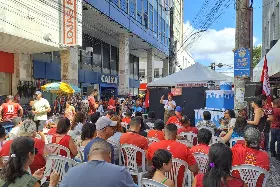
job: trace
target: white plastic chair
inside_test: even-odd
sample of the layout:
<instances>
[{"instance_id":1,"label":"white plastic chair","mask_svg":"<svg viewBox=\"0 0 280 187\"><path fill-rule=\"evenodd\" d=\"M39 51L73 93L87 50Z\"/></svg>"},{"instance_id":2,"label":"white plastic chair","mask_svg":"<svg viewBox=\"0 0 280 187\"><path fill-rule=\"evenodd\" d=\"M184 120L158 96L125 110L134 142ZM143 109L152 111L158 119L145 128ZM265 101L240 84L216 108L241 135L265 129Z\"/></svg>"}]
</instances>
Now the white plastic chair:
<instances>
[{"instance_id":1,"label":"white plastic chair","mask_svg":"<svg viewBox=\"0 0 280 187\"><path fill-rule=\"evenodd\" d=\"M78 146L79 157L82 162L84 161L84 152L85 146L80 146L79 148Z\"/></svg>"},{"instance_id":2,"label":"white plastic chair","mask_svg":"<svg viewBox=\"0 0 280 187\"><path fill-rule=\"evenodd\" d=\"M67 157L70 158L71 158L70 150L67 148L61 145L52 143L50 144L48 144L46 145L49 150L51 151L51 155L60 155L60 151L63 150L67 153Z\"/></svg>"},{"instance_id":3,"label":"white plastic chair","mask_svg":"<svg viewBox=\"0 0 280 187\"><path fill-rule=\"evenodd\" d=\"M194 143L194 139L197 138L197 134L190 132L183 132L178 135L184 137L184 139L188 141L188 142L192 144L193 147Z\"/></svg>"},{"instance_id":4,"label":"white plastic chair","mask_svg":"<svg viewBox=\"0 0 280 187\"><path fill-rule=\"evenodd\" d=\"M141 181L141 187L169 187L163 184L158 182L151 179L149 179L143 178Z\"/></svg>"},{"instance_id":5,"label":"white plastic chair","mask_svg":"<svg viewBox=\"0 0 280 187\"><path fill-rule=\"evenodd\" d=\"M189 169L188 170L188 166L187 162L184 161L180 159L174 158L172 158L172 167L170 172L165 173L166 177L167 177L175 182L175 187L177 187L177 182L179 170L182 167L186 168L185 169L184 173L183 182L182 186L185 187L191 187L192 185L192 175ZM184 183L188 182L187 183L187 184Z\"/></svg>"},{"instance_id":6,"label":"white plastic chair","mask_svg":"<svg viewBox=\"0 0 280 187\"><path fill-rule=\"evenodd\" d=\"M216 136L212 136L212 138L210 144L211 145L217 143L224 143L224 142L221 138Z\"/></svg>"},{"instance_id":7,"label":"white plastic chair","mask_svg":"<svg viewBox=\"0 0 280 187\"><path fill-rule=\"evenodd\" d=\"M120 142L117 142L117 140L115 141L111 139L108 139L107 142L111 144L113 146L114 150L114 160L117 161L115 160L119 159L119 152L120 146Z\"/></svg>"},{"instance_id":8,"label":"white plastic chair","mask_svg":"<svg viewBox=\"0 0 280 187\"><path fill-rule=\"evenodd\" d=\"M264 187L266 186L266 182L269 176L269 172L266 170L260 167L248 164L242 164L244 165L234 166L232 168L232 172L234 171L238 171L239 174L241 179L249 186L247 187L256 187L257 182L261 174L264 174L264 179L262 185L262 187Z\"/></svg>"},{"instance_id":9,"label":"white plastic chair","mask_svg":"<svg viewBox=\"0 0 280 187\"><path fill-rule=\"evenodd\" d=\"M148 122L146 122L146 124L150 129L154 129L154 123Z\"/></svg>"},{"instance_id":10,"label":"white plastic chair","mask_svg":"<svg viewBox=\"0 0 280 187\"><path fill-rule=\"evenodd\" d=\"M124 162L123 164L130 173L130 174L138 177L138 184L140 183L140 179L139 175L141 172L145 173L146 171L146 164L145 151L142 149L136 146L129 144L124 144L120 146L119 159L119 165L122 165L122 160L123 158ZM138 152L141 153L142 157L141 162L141 167L138 167L136 160L136 155Z\"/></svg>"},{"instance_id":11,"label":"white plastic chair","mask_svg":"<svg viewBox=\"0 0 280 187\"><path fill-rule=\"evenodd\" d=\"M244 141L246 140L242 137L237 137L239 138L234 138L230 139L229 144L230 144L230 148L231 148L239 141Z\"/></svg>"},{"instance_id":12,"label":"white plastic chair","mask_svg":"<svg viewBox=\"0 0 280 187\"><path fill-rule=\"evenodd\" d=\"M149 142L149 145L155 142L158 142L160 140L156 138L148 138Z\"/></svg>"},{"instance_id":13,"label":"white plastic chair","mask_svg":"<svg viewBox=\"0 0 280 187\"><path fill-rule=\"evenodd\" d=\"M198 162L199 169L199 173L205 174L207 170L209 162L209 158L208 155L200 153L193 153L194 158L195 157L197 164Z\"/></svg>"},{"instance_id":14,"label":"white plastic chair","mask_svg":"<svg viewBox=\"0 0 280 187\"><path fill-rule=\"evenodd\" d=\"M51 155L46 157L46 167L44 173L44 177L42 181L41 180L42 185L46 180L47 177L50 176L50 175L52 171L56 171L60 176L59 182L60 181L61 181L68 170L78 164L77 163L77 162L69 158L63 156L57 155Z\"/></svg>"}]
</instances>

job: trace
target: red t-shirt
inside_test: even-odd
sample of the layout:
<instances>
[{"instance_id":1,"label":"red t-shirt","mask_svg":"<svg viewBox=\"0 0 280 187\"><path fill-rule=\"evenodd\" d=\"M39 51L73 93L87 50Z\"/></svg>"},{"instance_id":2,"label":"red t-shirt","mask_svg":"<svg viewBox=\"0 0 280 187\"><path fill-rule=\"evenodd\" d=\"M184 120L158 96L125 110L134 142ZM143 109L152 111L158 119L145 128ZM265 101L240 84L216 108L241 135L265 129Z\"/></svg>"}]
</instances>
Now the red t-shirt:
<instances>
[{"instance_id":1,"label":"red t-shirt","mask_svg":"<svg viewBox=\"0 0 280 187\"><path fill-rule=\"evenodd\" d=\"M195 127L188 126L188 127L183 126L182 128L178 129L177 133L178 135L183 132L192 132L196 134L198 134L198 129Z\"/></svg>"},{"instance_id":2,"label":"red t-shirt","mask_svg":"<svg viewBox=\"0 0 280 187\"><path fill-rule=\"evenodd\" d=\"M129 132L122 134L122 136L120 138L120 143L121 145L126 144L130 144L138 147L144 150L147 150L148 148L148 139L136 133L130 132ZM140 152L139 151L136 155L136 161L139 167L140 166L142 165L142 156Z\"/></svg>"},{"instance_id":3,"label":"red t-shirt","mask_svg":"<svg viewBox=\"0 0 280 187\"><path fill-rule=\"evenodd\" d=\"M69 149L70 151L69 145L71 137L72 136L67 135L63 136L58 143L57 141L56 143L56 139L57 135L55 133L52 138L52 143L55 143L63 146ZM67 152L63 150L61 150L60 153L61 156L63 156L67 157ZM73 156L70 150L71 159L72 158L74 157L74 154Z\"/></svg>"},{"instance_id":4,"label":"red t-shirt","mask_svg":"<svg viewBox=\"0 0 280 187\"><path fill-rule=\"evenodd\" d=\"M122 122L129 124L131 120L131 118L124 117L122 120Z\"/></svg>"},{"instance_id":5,"label":"red t-shirt","mask_svg":"<svg viewBox=\"0 0 280 187\"><path fill-rule=\"evenodd\" d=\"M230 180L227 180L227 187L242 187L244 186L244 182L240 179L238 178L234 178ZM204 174L199 174L195 176L196 180L196 186L194 187L203 187L203 180ZM225 187L225 185L220 186L223 187Z\"/></svg>"},{"instance_id":6,"label":"red t-shirt","mask_svg":"<svg viewBox=\"0 0 280 187\"><path fill-rule=\"evenodd\" d=\"M203 144L199 144L197 145L192 147L191 150L192 153L200 153L207 154L208 155L210 147L210 146Z\"/></svg>"},{"instance_id":7,"label":"red t-shirt","mask_svg":"<svg viewBox=\"0 0 280 187\"><path fill-rule=\"evenodd\" d=\"M233 158L232 165L234 166L244 164L249 164L253 165L258 166L265 169L265 170L269 171L270 165L269 158L268 154L264 151L259 150L250 148L243 144L237 144L232 148ZM262 186L263 176L264 175L261 175L257 182L257 187L261 187ZM238 172L234 171L232 174L236 177L240 177L239 176Z\"/></svg>"},{"instance_id":8,"label":"red t-shirt","mask_svg":"<svg viewBox=\"0 0 280 187\"><path fill-rule=\"evenodd\" d=\"M4 103L1 105L2 111L3 120L6 121L11 120L13 118L18 116L18 112L22 107L17 103L12 102L8 103Z\"/></svg>"},{"instance_id":9,"label":"red t-shirt","mask_svg":"<svg viewBox=\"0 0 280 187\"><path fill-rule=\"evenodd\" d=\"M271 128L280 128L280 108L273 108L273 120L271 124Z\"/></svg>"},{"instance_id":10,"label":"red t-shirt","mask_svg":"<svg viewBox=\"0 0 280 187\"><path fill-rule=\"evenodd\" d=\"M156 138L160 140L165 140L163 132L158 130L149 130L148 134L147 135L148 138Z\"/></svg>"},{"instance_id":11,"label":"red t-shirt","mask_svg":"<svg viewBox=\"0 0 280 187\"><path fill-rule=\"evenodd\" d=\"M51 128L47 133L48 135L52 135L56 134L56 132L57 128Z\"/></svg>"},{"instance_id":12,"label":"red t-shirt","mask_svg":"<svg viewBox=\"0 0 280 187\"><path fill-rule=\"evenodd\" d=\"M116 106L115 105L115 100L113 99L109 99L108 105Z\"/></svg>"},{"instance_id":13,"label":"red t-shirt","mask_svg":"<svg viewBox=\"0 0 280 187\"><path fill-rule=\"evenodd\" d=\"M33 163L30 165L30 169L32 174L37 170L43 168L45 166L46 162L43 155L44 155L45 142L40 139L34 138L32 139L36 142L35 143L34 147L38 149L38 153L35 155ZM10 148L13 141L14 140L8 140L3 146L0 152L0 156L9 156L10 154Z\"/></svg>"},{"instance_id":14,"label":"red t-shirt","mask_svg":"<svg viewBox=\"0 0 280 187\"><path fill-rule=\"evenodd\" d=\"M171 153L173 158L177 158L183 160L187 162L189 166L195 165L196 163L196 161L189 148L185 145L174 140L161 140L163 141L156 142L151 144L148 149L147 154L147 158L148 160L152 160L152 158L155 152L159 149L163 149L167 150ZM178 176L177 185L178 187L182 187L184 171L184 167L180 168Z\"/></svg>"},{"instance_id":15,"label":"red t-shirt","mask_svg":"<svg viewBox=\"0 0 280 187\"><path fill-rule=\"evenodd\" d=\"M171 124L171 123L179 125L182 125L180 121L182 118L182 116L180 115L176 116L175 114L175 116L171 116L166 123L167 124Z\"/></svg>"}]
</instances>

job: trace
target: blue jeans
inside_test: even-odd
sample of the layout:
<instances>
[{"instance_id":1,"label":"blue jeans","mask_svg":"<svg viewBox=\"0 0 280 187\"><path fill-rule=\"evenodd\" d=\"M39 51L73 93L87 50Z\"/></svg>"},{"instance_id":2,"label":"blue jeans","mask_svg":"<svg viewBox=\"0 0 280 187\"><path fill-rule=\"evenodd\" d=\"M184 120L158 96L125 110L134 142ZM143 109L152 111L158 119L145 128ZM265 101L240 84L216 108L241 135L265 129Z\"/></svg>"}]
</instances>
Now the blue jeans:
<instances>
[{"instance_id":1,"label":"blue jeans","mask_svg":"<svg viewBox=\"0 0 280 187\"><path fill-rule=\"evenodd\" d=\"M271 138L270 145L270 149L272 156L276 156L275 143L277 140L277 154L280 154L280 129L271 129Z\"/></svg>"}]
</instances>

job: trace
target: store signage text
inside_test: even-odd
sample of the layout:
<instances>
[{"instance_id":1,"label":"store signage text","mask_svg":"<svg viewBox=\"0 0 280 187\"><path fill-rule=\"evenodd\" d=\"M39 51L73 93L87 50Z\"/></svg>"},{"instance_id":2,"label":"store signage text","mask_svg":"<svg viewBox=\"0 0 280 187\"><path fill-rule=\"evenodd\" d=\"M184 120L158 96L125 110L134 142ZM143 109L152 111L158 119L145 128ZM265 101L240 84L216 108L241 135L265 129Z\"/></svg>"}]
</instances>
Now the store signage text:
<instances>
[{"instance_id":1,"label":"store signage text","mask_svg":"<svg viewBox=\"0 0 280 187\"><path fill-rule=\"evenodd\" d=\"M118 80L117 77L112 76L102 75L101 78L101 82L104 83L112 83L117 84Z\"/></svg>"},{"instance_id":2,"label":"store signage text","mask_svg":"<svg viewBox=\"0 0 280 187\"><path fill-rule=\"evenodd\" d=\"M64 44L67 45L76 45L77 27L77 9L76 0L64 0L63 3L63 18L64 36Z\"/></svg>"}]
</instances>

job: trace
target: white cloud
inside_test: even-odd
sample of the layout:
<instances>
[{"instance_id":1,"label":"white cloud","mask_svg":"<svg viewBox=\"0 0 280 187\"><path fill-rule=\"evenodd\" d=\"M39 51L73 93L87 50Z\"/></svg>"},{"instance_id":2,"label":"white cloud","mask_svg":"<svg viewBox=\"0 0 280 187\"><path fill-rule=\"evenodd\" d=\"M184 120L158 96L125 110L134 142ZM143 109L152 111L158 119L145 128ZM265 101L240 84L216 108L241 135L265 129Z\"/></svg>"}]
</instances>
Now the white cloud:
<instances>
[{"instance_id":1,"label":"white cloud","mask_svg":"<svg viewBox=\"0 0 280 187\"><path fill-rule=\"evenodd\" d=\"M235 28L225 28L221 30L219 30L209 29L205 34L204 32L202 37L200 41L195 44L193 48L189 51L196 62L202 61L209 61L209 63L213 62L217 63L221 63L231 65L233 66L233 51L232 51L235 47ZM197 32L198 30L193 29L188 20L184 25L185 37L186 38L190 36L193 33ZM254 44L255 44L257 40L254 36ZM190 38L187 43L192 40Z\"/></svg>"}]
</instances>

